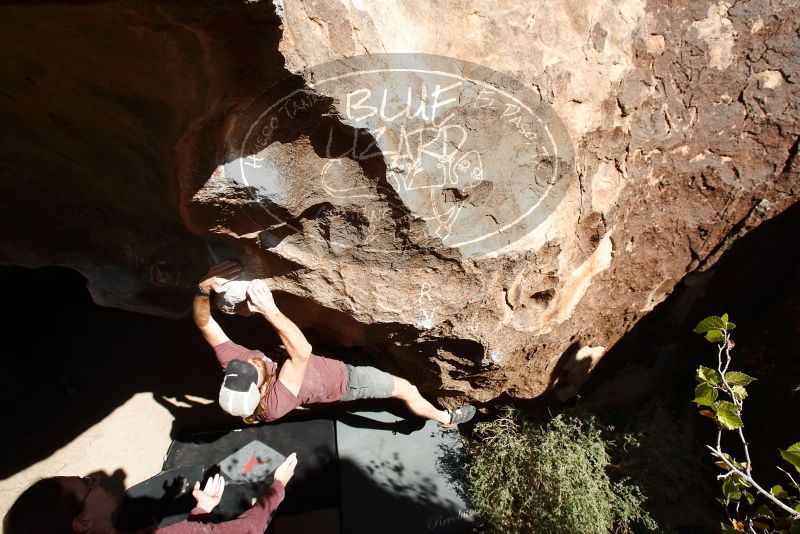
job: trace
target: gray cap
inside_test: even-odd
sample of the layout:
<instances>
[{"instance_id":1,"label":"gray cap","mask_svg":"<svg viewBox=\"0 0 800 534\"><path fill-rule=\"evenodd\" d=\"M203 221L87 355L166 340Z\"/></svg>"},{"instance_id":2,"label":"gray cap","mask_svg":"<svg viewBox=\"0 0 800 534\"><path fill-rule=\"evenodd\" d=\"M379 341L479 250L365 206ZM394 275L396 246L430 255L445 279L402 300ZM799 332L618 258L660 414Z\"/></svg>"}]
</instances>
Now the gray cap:
<instances>
[{"instance_id":1,"label":"gray cap","mask_svg":"<svg viewBox=\"0 0 800 534\"><path fill-rule=\"evenodd\" d=\"M219 394L219 403L223 410L232 415L242 417L250 416L255 412L260 400L260 392L257 386L258 375L255 366L244 360L232 360L226 367L223 382Z\"/></svg>"}]
</instances>

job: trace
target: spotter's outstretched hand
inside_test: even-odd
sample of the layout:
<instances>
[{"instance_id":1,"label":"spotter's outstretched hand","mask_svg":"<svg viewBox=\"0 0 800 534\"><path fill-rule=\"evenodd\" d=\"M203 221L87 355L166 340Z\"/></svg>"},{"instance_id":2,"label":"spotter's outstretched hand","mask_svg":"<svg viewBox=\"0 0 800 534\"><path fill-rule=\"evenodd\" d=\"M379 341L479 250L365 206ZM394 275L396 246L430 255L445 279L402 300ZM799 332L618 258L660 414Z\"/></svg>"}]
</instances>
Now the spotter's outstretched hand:
<instances>
[{"instance_id":1,"label":"spotter's outstretched hand","mask_svg":"<svg viewBox=\"0 0 800 534\"><path fill-rule=\"evenodd\" d=\"M291 453L276 470L273 476L274 480L280 481L285 487L294 474L294 470L297 464L297 458L296 453Z\"/></svg>"},{"instance_id":2,"label":"spotter's outstretched hand","mask_svg":"<svg viewBox=\"0 0 800 534\"><path fill-rule=\"evenodd\" d=\"M197 502L197 507L209 514L220 502L225 486L225 482L222 476L217 474L208 479L203 490L200 490L200 481L196 482L192 494Z\"/></svg>"}]
</instances>

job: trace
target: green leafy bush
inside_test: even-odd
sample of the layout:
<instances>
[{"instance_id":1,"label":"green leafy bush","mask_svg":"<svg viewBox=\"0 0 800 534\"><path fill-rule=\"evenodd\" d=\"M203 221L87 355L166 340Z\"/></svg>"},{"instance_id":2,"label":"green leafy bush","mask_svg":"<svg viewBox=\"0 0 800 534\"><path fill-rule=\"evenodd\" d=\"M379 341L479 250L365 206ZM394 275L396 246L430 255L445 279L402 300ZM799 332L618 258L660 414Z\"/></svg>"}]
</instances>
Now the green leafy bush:
<instances>
[{"instance_id":1,"label":"green leafy bush","mask_svg":"<svg viewBox=\"0 0 800 534\"><path fill-rule=\"evenodd\" d=\"M610 454L616 444L603 437L602 429L592 417L581 418L561 414L542 425L526 421L519 411L507 407L497 420L475 426L479 440L469 472L472 500L477 512L496 531L506 533L516 532L605 534L611 531L622 532L632 531L653 530L657 526L642 506L644 498L638 487L625 477L615 477Z\"/></svg>"}]
</instances>

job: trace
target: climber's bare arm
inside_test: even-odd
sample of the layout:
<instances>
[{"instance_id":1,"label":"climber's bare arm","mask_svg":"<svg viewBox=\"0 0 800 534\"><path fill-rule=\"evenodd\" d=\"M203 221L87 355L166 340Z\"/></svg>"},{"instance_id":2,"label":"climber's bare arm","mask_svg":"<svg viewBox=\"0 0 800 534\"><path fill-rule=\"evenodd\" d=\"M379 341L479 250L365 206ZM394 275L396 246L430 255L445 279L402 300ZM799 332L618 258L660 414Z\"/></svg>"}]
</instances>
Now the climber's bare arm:
<instances>
[{"instance_id":1,"label":"climber's bare arm","mask_svg":"<svg viewBox=\"0 0 800 534\"><path fill-rule=\"evenodd\" d=\"M312 349L310 344L297 326L277 308L271 293L265 281L261 280L253 280L248 289L248 304L250 311L263 315L271 325L275 328L289 355L290 359L284 363L280 371L278 378L293 394L298 395L302 384Z\"/></svg>"},{"instance_id":2,"label":"climber's bare arm","mask_svg":"<svg viewBox=\"0 0 800 534\"><path fill-rule=\"evenodd\" d=\"M299 395L306 371L311 353L311 346L300 330L288 317L278 311L272 314L265 316L278 333L290 357L281 367L278 378L295 396Z\"/></svg>"},{"instance_id":3,"label":"climber's bare arm","mask_svg":"<svg viewBox=\"0 0 800 534\"><path fill-rule=\"evenodd\" d=\"M193 320L200 330L205 340L213 347L229 340L227 336L211 314L210 299L211 290L217 291L221 290L223 284L230 280L237 278L241 274L241 269L235 262L227 261L213 266L198 284L198 294L194 297L193 306Z\"/></svg>"},{"instance_id":4,"label":"climber's bare arm","mask_svg":"<svg viewBox=\"0 0 800 534\"><path fill-rule=\"evenodd\" d=\"M210 296L197 294L194 298L193 305L193 315L194 321L200 330L204 338L212 347L228 341L229 339L217 322L212 318L210 310Z\"/></svg>"}]
</instances>

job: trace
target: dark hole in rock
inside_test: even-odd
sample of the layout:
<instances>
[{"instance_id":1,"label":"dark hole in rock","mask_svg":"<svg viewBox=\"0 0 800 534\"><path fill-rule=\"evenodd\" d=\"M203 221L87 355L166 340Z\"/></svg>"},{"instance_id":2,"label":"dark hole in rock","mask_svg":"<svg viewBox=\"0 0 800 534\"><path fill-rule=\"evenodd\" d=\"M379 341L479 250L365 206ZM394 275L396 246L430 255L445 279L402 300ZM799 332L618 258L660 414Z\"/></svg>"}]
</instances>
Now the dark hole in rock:
<instances>
[{"instance_id":1,"label":"dark hole in rock","mask_svg":"<svg viewBox=\"0 0 800 534\"><path fill-rule=\"evenodd\" d=\"M530 298L534 301L539 304L546 305L550 303L553 298L555 294L555 289L548 289L533 293Z\"/></svg>"}]
</instances>

